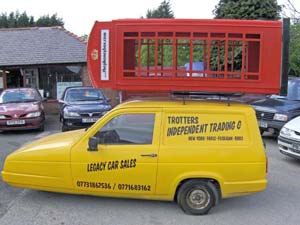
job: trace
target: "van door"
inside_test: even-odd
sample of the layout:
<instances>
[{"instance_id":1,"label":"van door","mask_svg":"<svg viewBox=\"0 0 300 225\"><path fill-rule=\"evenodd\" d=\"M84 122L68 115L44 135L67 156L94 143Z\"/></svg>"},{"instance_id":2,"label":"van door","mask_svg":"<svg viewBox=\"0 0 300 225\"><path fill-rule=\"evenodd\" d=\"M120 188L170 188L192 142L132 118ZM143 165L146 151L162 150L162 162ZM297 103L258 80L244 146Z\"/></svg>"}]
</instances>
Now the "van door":
<instances>
[{"instance_id":1,"label":"van door","mask_svg":"<svg viewBox=\"0 0 300 225\"><path fill-rule=\"evenodd\" d=\"M153 110L145 112L136 110L119 110L104 119L91 128L88 136L85 141L77 145L72 149L71 158L73 181L77 190L89 192L135 194L153 194L155 190L157 167L161 118L161 110ZM88 150L88 141L92 139L97 141L98 145L95 151Z\"/></svg>"}]
</instances>

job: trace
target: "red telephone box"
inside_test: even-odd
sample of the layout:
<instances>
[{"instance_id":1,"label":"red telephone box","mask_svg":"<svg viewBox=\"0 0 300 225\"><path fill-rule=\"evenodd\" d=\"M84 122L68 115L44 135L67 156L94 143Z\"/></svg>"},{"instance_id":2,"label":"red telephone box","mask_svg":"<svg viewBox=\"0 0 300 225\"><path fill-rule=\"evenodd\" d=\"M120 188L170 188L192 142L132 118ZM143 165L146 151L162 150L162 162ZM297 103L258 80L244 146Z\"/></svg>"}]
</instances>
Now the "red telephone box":
<instances>
[{"instance_id":1,"label":"red telephone box","mask_svg":"<svg viewBox=\"0 0 300 225\"><path fill-rule=\"evenodd\" d=\"M159 91L163 92L178 91L236 92L266 94L279 93L280 89L282 23L278 21L225 20L175 19L125 19L108 22L95 22L89 38L87 52L88 68L94 87L110 88L115 90L132 91Z\"/></svg>"}]
</instances>

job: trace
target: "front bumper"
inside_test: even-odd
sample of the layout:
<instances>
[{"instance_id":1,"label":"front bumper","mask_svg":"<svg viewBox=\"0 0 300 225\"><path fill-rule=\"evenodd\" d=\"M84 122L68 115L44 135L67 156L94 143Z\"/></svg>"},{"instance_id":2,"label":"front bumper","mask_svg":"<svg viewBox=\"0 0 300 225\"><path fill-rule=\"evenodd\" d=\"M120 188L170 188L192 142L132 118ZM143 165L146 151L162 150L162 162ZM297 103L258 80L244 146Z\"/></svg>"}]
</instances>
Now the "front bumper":
<instances>
[{"instance_id":1,"label":"front bumper","mask_svg":"<svg viewBox=\"0 0 300 225\"><path fill-rule=\"evenodd\" d=\"M270 131L272 133L277 132L275 133L279 133L279 132L283 126L284 126L286 122L282 121L267 120L259 119L258 122L260 130L266 131Z\"/></svg>"},{"instance_id":2,"label":"front bumper","mask_svg":"<svg viewBox=\"0 0 300 225\"><path fill-rule=\"evenodd\" d=\"M8 125L7 126L7 121L9 120L0 120L0 130L5 131L22 130L26 130L37 129L43 126L45 118L43 117L38 117L34 118L21 118L17 120L24 120L25 122L24 124Z\"/></svg>"},{"instance_id":3,"label":"front bumper","mask_svg":"<svg viewBox=\"0 0 300 225\"><path fill-rule=\"evenodd\" d=\"M278 138L278 142L279 150L281 153L289 156L295 158L300 159L300 141L293 140L281 137L280 135Z\"/></svg>"},{"instance_id":4,"label":"front bumper","mask_svg":"<svg viewBox=\"0 0 300 225\"><path fill-rule=\"evenodd\" d=\"M94 124L97 120L101 118L102 117L91 117L93 118L89 118L87 119L91 119L94 121L87 122L83 122L83 119L85 118L64 118L63 121L63 125L69 128L70 129L79 129L89 127Z\"/></svg>"}]
</instances>

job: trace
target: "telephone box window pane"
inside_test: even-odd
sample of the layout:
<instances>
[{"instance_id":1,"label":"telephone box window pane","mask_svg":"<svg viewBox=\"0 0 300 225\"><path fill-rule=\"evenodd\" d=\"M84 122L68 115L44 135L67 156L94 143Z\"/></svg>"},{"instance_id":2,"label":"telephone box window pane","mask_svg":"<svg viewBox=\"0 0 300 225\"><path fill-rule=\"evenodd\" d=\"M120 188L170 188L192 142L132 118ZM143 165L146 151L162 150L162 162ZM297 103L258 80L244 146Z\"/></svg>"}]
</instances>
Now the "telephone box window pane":
<instances>
[{"instance_id":1,"label":"telephone box window pane","mask_svg":"<svg viewBox=\"0 0 300 225\"><path fill-rule=\"evenodd\" d=\"M192 36L197 37L208 37L208 33L204 33L196 32L192 34L194 35Z\"/></svg>"},{"instance_id":2,"label":"telephone box window pane","mask_svg":"<svg viewBox=\"0 0 300 225\"><path fill-rule=\"evenodd\" d=\"M158 42L158 57L157 72L157 76L172 76L173 62L173 43L172 39L159 39Z\"/></svg>"},{"instance_id":3,"label":"telephone box window pane","mask_svg":"<svg viewBox=\"0 0 300 225\"><path fill-rule=\"evenodd\" d=\"M228 41L228 51L227 66L227 70L233 72L241 72L242 70L242 41Z\"/></svg>"},{"instance_id":4,"label":"telephone box window pane","mask_svg":"<svg viewBox=\"0 0 300 225\"><path fill-rule=\"evenodd\" d=\"M224 74L208 74L207 76L208 78L219 79L224 79Z\"/></svg>"},{"instance_id":5,"label":"telephone box window pane","mask_svg":"<svg viewBox=\"0 0 300 225\"><path fill-rule=\"evenodd\" d=\"M240 74L228 74L227 77L229 79L241 79L242 77L242 75Z\"/></svg>"},{"instance_id":6,"label":"telephone box window pane","mask_svg":"<svg viewBox=\"0 0 300 225\"><path fill-rule=\"evenodd\" d=\"M124 35L126 37L138 37L138 32L125 32Z\"/></svg>"},{"instance_id":7,"label":"telephone box window pane","mask_svg":"<svg viewBox=\"0 0 300 225\"><path fill-rule=\"evenodd\" d=\"M257 75L245 75L244 78L246 80L258 80L259 78L259 76Z\"/></svg>"},{"instance_id":8,"label":"telephone box window pane","mask_svg":"<svg viewBox=\"0 0 300 225\"><path fill-rule=\"evenodd\" d=\"M143 37L154 37L155 36L155 32L142 32L141 35Z\"/></svg>"},{"instance_id":9,"label":"telephone box window pane","mask_svg":"<svg viewBox=\"0 0 300 225\"><path fill-rule=\"evenodd\" d=\"M246 34L246 38L248 38L251 39L249 38L254 39L260 39L260 34Z\"/></svg>"},{"instance_id":10,"label":"telephone box window pane","mask_svg":"<svg viewBox=\"0 0 300 225\"><path fill-rule=\"evenodd\" d=\"M243 34L239 33L229 33L228 37L229 35L229 38L243 38Z\"/></svg>"},{"instance_id":11,"label":"telephone box window pane","mask_svg":"<svg viewBox=\"0 0 300 225\"><path fill-rule=\"evenodd\" d=\"M211 33L211 37L220 38L225 38L225 33Z\"/></svg>"},{"instance_id":12,"label":"telephone box window pane","mask_svg":"<svg viewBox=\"0 0 300 225\"><path fill-rule=\"evenodd\" d=\"M177 66L176 64L177 70L182 70L187 72L182 73L182 72L177 74L180 76L187 76L189 75L188 68L190 61L190 40L179 40L181 39L177 40Z\"/></svg>"},{"instance_id":13,"label":"telephone box window pane","mask_svg":"<svg viewBox=\"0 0 300 225\"><path fill-rule=\"evenodd\" d=\"M150 70L154 71L155 63L155 43L154 39L142 39L141 42L141 70L145 70L149 71Z\"/></svg>"},{"instance_id":14,"label":"telephone box window pane","mask_svg":"<svg viewBox=\"0 0 300 225\"><path fill-rule=\"evenodd\" d=\"M188 32L176 32L176 37L190 37L190 33Z\"/></svg>"},{"instance_id":15,"label":"telephone box window pane","mask_svg":"<svg viewBox=\"0 0 300 225\"><path fill-rule=\"evenodd\" d=\"M171 32L158 32L158 36L161 37L172 37L173 35L173 33Z\"/></svg>"},{"instance_id":16,"label":"telephone box window pane","mask_svg":"<svg viewBox=\"0 0 300 225\"><path fill-rule=\"evenodd\" d=\"M204 77L204 73L203 72L207 67L206 62L207 64L206 54L207 56L207 41L203 40L193 40L193 62L191 66L191 67L192 72L193 70L192 77ZM188 70L191 68L187 68ZM198 72L195 72L196 71Z\"/></svg>"},{"instance_id":17,"label":"telephone box window pane","mask_svg":"<svg viewBox=\"0 0 300 225\"><path fill-rule=\"evenodd\" d=\"M170 39L159 39L158 42L158 69L166 70L167 69L172 69L172 56L173 58L172 40Z\"/></svg>"},{"instance_id":18,"label":"telephone box window pane","mask_svg":"<svg viewBox=\"0 0 300 225\"><path fill-rule=\"evenodd\" d=\"M213 71L224 71L225 69L225 65L224 67L225 61L225 41L220 41L214 40L216 41L211 41L210 52L210 70Z\"/></svg>"},{"instance_id":19,"label":"telephone box window pane","mask_svg":"<svg viewBox=\"0 0 300 225\"><path fill-rule=\"evenodd\" d=\"M248 41L247 44L247 52L246 56L247 56L245 65L246 67L246 69L244 69L248 72L259 72L260 54L260 42L256 41Z\"/></svg>"},{"instance_id":20,"label":"telephone box window pane","mask_svg":"<svg viewBox=\"0 0 300 225\"><path fill-rule=\"evenodd\" d=\"M123 64L123 69L126 70L137 70L138 54L138 40L130 39L124 39L124 45ZM127 73L123 75L125 76L133 76L135 75L134 71L133 73Z\"/></svg>"}]
</instances>

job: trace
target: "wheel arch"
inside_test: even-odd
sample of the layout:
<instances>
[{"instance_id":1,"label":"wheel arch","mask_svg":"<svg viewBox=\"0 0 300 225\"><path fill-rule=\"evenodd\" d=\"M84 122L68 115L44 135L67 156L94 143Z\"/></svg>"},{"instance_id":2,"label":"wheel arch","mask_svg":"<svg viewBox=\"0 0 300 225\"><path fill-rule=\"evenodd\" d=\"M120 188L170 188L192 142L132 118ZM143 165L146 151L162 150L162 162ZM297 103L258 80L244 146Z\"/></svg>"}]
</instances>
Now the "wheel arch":
<instances>
[{"instance_id":1,"label":"wheel arch","mask_svg":"<svg viewBox=\"0 0 300 225\"><path fill-rule=\"evenodd\" d=\"M174 189L173 196L173 200L177 202L177 198L180 187L185 183L192 180L198 180L205 181L215 186L216 191L214 191L214 192L216 199L215 205L217 205L222 198L222 192L221 179L214 176L193 176L191 177L185 177L179 180L176 185Z\"/></svg>"}]
</instances>

